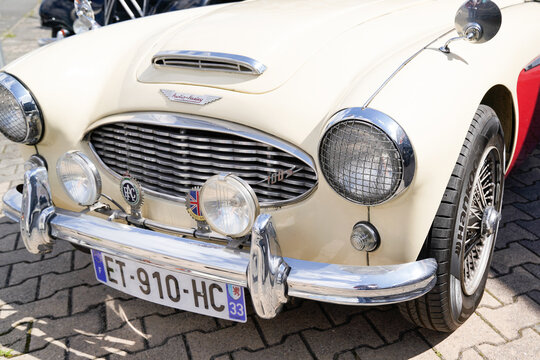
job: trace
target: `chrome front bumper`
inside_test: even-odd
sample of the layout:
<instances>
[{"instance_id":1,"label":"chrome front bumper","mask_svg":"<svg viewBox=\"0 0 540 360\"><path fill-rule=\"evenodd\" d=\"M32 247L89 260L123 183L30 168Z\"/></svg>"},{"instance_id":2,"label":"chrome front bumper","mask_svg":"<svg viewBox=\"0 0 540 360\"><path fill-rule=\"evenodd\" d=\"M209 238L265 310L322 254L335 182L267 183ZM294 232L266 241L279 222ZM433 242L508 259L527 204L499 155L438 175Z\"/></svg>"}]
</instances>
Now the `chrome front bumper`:
<instances>
[{"instance_id":1,"label":"chrome front bumper","mask_svg":"<svg viewBox=\"0 0 540 360\"><path fill-rule=\"evenodd\" d=\"M22 194L16 189L9 190L3 198L5 215L20 223L21 235L28 250L34 253L43 253L51 250L55 240L62 240L130 259L147 262L172 270L204 278L242 286L249 288L256 313L263 318L272 318L276 316L289 296L347 305L378 305L395 303L414 299L428 292L435 285L437 265L435 259L427 259L405 264L382 266L349 266L306 261L281 256L277 235L270 215L264 213L258 217L252 231L251 248L249 252L231 248L227 246L179 237L109 221L93 216L69 211L54 207L51 198L46 168L41 167L26 172Z\"/></svg>"}]
</instances>

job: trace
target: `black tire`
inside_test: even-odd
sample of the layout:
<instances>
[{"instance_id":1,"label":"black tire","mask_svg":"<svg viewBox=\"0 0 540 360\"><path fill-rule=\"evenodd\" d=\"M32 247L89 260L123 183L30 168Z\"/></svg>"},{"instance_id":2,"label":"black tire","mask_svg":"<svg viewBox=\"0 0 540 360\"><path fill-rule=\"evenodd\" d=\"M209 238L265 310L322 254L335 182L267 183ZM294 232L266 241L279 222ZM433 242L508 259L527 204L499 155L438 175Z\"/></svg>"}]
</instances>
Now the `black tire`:
<instances>
[{"instance_id":1,"label":"black tire","mask_svg":"<svg viewBox=\"0 0 540 360\"><path fill-rule=\"evenodd\" d=\"M480 105L471 124L464 143L434 220L426 245L426 257L435 258L438 264L436 284L430 292L419 298L399 305L402 315L414 324L437 331L448 332L455 330L471 316L480 302L484 291L496 237L501 208L504 182L504 143L503 132L497 115L489 106Z\"/></svg>"}]
</instances>

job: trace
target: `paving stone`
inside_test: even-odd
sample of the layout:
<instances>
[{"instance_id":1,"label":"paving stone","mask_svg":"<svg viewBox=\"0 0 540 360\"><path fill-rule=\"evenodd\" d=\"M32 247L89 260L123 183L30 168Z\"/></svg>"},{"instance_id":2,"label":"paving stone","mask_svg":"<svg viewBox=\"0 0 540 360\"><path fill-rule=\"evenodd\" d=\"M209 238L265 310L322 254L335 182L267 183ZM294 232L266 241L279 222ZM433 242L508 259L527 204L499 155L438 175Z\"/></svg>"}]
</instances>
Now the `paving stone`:
<instances>
[{"instance_id":1,"label":"paving stone","mask_svg":"<svg viewBox=\"0 0 540 360\"><path fill-rule=\"evenodd\" d=\"M4 265L22 263L20 264L38 263L42 260L40 255L32 254L25 249L23 244L23 248L17 249L12 251L0 252L0 264ZM23 243L22 239L19 243Z\"/></svg>"},{"instance_id":2,"label":"paving stone","mask_svg":"<svg viewBox=\"0 0 540 360\"><path fill-rule=\"evenodd\" d=\"M539 166L540 166L540 158L539 158L535 156L530 156L522 162L520 165L518 169L521 173L526 172L530 170ZM521 178L521 174L519 174L520 179Z\"/></svg>"},{"instance_id":3,"label":"paving stone","mask_svg":"<svg viewBox=\"0 0 540 360\"><path fill-rule=\"evenodd\" d=\"M531 273L536 277L540 279L540 264L523 264L522 267L529 271Z\"/></svg>"},{"instance_id":4,"label":"paving stone","mask_svg":"<svg viewBox=\"0 0 540 360\"><path fill-rule=\"evenodd\" d=\"M402 341L375 349L368 347L362 347L355 350L356 353L360 359L366 359L375 360L379 359L383 360L390 359L432 359L434 360L439 359L435 353L423 339L414 332L409 332L404 335Z\"/></svg>"},{"instance_id":5,"label":"paving stone","mask_svg":"<svg viewBox=\"0 0 540 360\"><path fill-rule=\"evenodd\" d=\"M178 336L174 337L168 338L166 342L161 346L142 351L135 354L129 355L129 360L145 360L162 359L181 360L185 360L189 359L182 336ZM111 360L119 360L126 359L126 356L113 354L108 358Z\"/></svg>"},{"instance_id":6,"label":"paving stone","mask_svg":"<svg viewBox=\"0 0 540 360\"><path fill-rule=\"evenodd\" d=\"M490 282L494 281L494 279L488 279L486 287L486 290L484 291L482 299L479 305L479 308L483 307L494 308L500 307L504 304L498 300L489 292Z\"/></svg>"},{"instance_id":7,"label":"paving stone","mask_svg":"<svg viewBox=\"0 0 540 360\"><path fill-rule=\"evenodd\" d=\"M445 359L457 359L460 352L479 343L486 342L498 344L506 341L484 321L478 315L473 314L468 320L455 331L449 334L437 332L425 329L419 329L420 333L423 335L430 345L436 347Z\"/></svg>"},{"instance_id":8,"label":"paving stone","mask_svg":"<svg viewBox=\"0 0 540 360\"><path fill-rule=\"evenodd\" d=\"M340 305L325 303L321 303L321 305L324 310L330 318L334 324L338 325L343 324L351 318L356 315L369 311L371 308L359 306L350 306Z\"/></svg>"},{"instance_id":9,"label":"paving stone","mask_svg":"<svg viewBox=\"0 0 540 360\"><path fill-rule=\"evenodd\" d=\"M280 360L289 359L293 360L298 359L309 359L312 357L299 335L293 335L286 338L282 344L277 345L258 351L250 352L243 350L233 353L233 360L256 359L254 358L269 360Z\"/></svg>"},{"instance_id":10,"label":"paving stone","mask_svg":"<svg viewBox=\"0 0 540 360\"><path fill-rule=\"evenodd\" d=\"M74 269L79 269L84 268L90 264L92 264L91 257L92 256L81 251L75 251L74 254Z\"/></svg>"},{"instance_id":11,"label":"paving stone","mask_svg":"<svg viewBox=\"0 0 540 360\"><path fill-rule=\"evenodd\" d=\"M181 334L193 331L205 333L218 330L214 319L210 317L186 312L179 312L166 316L153 315L144 318L145 329L149 337L148 340L150 347L157 346L165 341L169 337L177 334Z\"/></svg>"},{"instance_id":12,"label":"paving stone","mask_svg":"<svg viewBox=\"0 0 540 360\"><path fill-rule=\"evenodd\" d=\"M526 262L537 263L539 260L535 254L518 243L511 243L507 249L498 250L494 252L491 267L493 269L500 275L506 274L510 272L510 268Z\"/></svg>"},{"instance_id":13,"label":"paving stone","mask_svg":"<svg viewBox=\"0 0 540 360\"><path fill-rule=\"evenodd\" d=\"M366 315L375 327L377 331L381 334L385 342L389 343L397 341L403 333L415 328L413 324L405 320L401 315L397 307L393 307L391 310L383 312L375 309L375 310L367 312Z\"/></svg>"},{"instance_id":14,"label":"paving stone","mask_svg":"<svg viewBox=\"0 0 540 360\"><path fill-rule=\"evenodd\" d=\"M540 217L540 200L535 200L537 201L531 201L524 203L515 203L513 206L526 213L534 218L536 218Z\"/></svg>"},{"instance_id":15,"label":"paving stone","mask_svg":"<svg viewBox=\"0 0 540 360\"><path fill-rule=\"evenodd\" d=\"M107 329L114 329L122 326L125 322L130 320L144 317L149 315L156 314L167 315L175 313L175 309L136 298L133 298L128 300L118 299L110 299L105 301L107 322Z\"/></svg>"},{"instance_id":16,"label":"paving stone","mask_svg":"<svg viewBox=\"0 0 540 360\"><path fill-rule=\"evenodd\" d=\"M473 348L466 350L462 353L460 360L481 360L484 358Z\"/></svg>"},{"instance_id":17,"label":"paving stone","mask_svg":"<svg viewBox=\"0 0 540 360\"><path fill-rule=\"evenodd\" d=\"M26 322L16 323L11 325L6 331L2 331L0 337L0 348L10 349L17 353L21 353L25 352L26 345L27 341L27 334L31 320L29 320Z\"/></svg>"},{"instance_id":18,"label":"paving stone","mask_svg":"<svg viewBox=\"0 0 540 360\"><path fill-rule=\"evenodd\" d=\"M503 206L516 203L521 203L529 201L508 188L506 188L504 192L503 199Z\"/></svg>"},{"instance_id":19,"label":"paving stone","mask_svg":"<svg viewBox=\"0 0 540 360\"><path fill-rule=\"evenodd\" d=\"M18 285L7 287L0 289L0 300L6 303L18 302L19 303L27 303L31 301L35 300L38 282L38 278L35 277L24 281Z\"/></svg>"},{"instance_id":20,"label":"paving stone","mask_svg":"<svg viewBox=\"0 0 540 360\"><path fill-rule=\"evenodd\" d=\"M126 358L130 352L136 352L144 350L144 339L136 329L141 329L141 324L139 320L135 320L131 324L127 324L121 328L113 331L100 333L94 333L80 330L78 335L69 338L68 352L70 360L75 359L85 359L97 357L103 357L111 353L119 355Z\"/></svg>"},{"instance_id":21,"label":"paving stone","mask_svg":"<svg viewBox=\"0 0 540 360\"><path fill-rule=\"evenodd\" d=\"M4 332L11 326L10 324L27 319L36 319L44 317L60 317L68 315L68 290L59 292L52 297L36 301L21 305L12 304L2 305L0 308L0 319L3 319L0 323L0 333Z\"/></svg>"},{"instance_id":22,"label":"paving stone","mask_svg":"<svg viewBox=\"0 0 540 360\"><path fill-rule=\"evenodd\" d=\"M105 304L105 301L118 298L131 299L131 296L101 284L93 286L89 286L82 284L80 286L72 288L72 313L76 313L85 311L89 308L94 307L101 304Z\"/></svg>"},{"instance_id":23,"label":"paving stone","mask_svg":"<svg viewBox=\"0 0 540 360\"><path fill-rule=\"evenodd\" d=\"M526 329L522 332L522 336L518 339L502 345L495 346L491 344L483 344L478 346L478 348L485 357L489 359L531 359L538 358L538 354L540 354L540 335L531 329Z\"/></svg>"},{"instance_id":24,"label":"paving stone","mask_svg":"<svg viewBox=\"0 0 540 360\"><path fill-rule=\"evenodd\" d=\"M52 251L43 255L43 258L46 259L52 258L64 253L68 252L72 255L73 252L75 251L73 247L69 242L65 241L57 240L54 244L53 249Z\"/></svg>"},{"instance_id":25,"label":"paving stone","mask_svg":"<svg viewBox=\"0 0 540 360\"><path fill-rule=\"evenodd\" d=\"M34 321L31 336L30 351L32 351L45 347L51 339L58 339L78 335L81 331L94 333L98 333L103 330L104 326L100 309L95 309L91 311L57 319L52 319L44 318Z\"/></svg>"},{"instance_id":26,"label":"paving stone","mask_svg":"<svg viewBox=\"0 0 540 360\"><path fill-rule=\"evenodd\" d=\"M16 358L18 360L47 360L64 359L66 351L66 346L64 340L55 340L52 338L47 338L47 345L42 348L28 353Z\"/></svg>"},{"instance_id":27,"label":"paving stone","mask_svg":"<svg viewBox=\"0 0 540 360\"><path fill-rule=\"evenodd\" d=\"M40 290L38 298L42 298L47 297L53 294L57 291L68 288L77 286L82 284L89 285L95 285L99 284L95 277L93 268L88 267L86 268L61 274L49 273L41 277Z\"/></svg>"},{"instance_id":28,"label":"paving stone","mask_svg":"<svg viewBox=\"0 0 540 360\"><path fill-rule=\"evenodd\" d=\"M358 360L359 358L357 354L353 351L347 351L342 353L341 353L334 357L334 359L339 360Z\"/></svg>"},{"instance_id":29,"label":"paving stone","mask_svg":"<svg viewBox=\"0 0 540 360\"><path fill-rule=\"evenodd\" d=\"M14 229L14 231L8 232L9 231L3 232L0 236L0 253L7 253L15 249L16 244L18 236L19 236L19 231L18 229ZM4 264L3 262L0 264Z\"/></svg>"},{"instance_id":30,"label":"paving stone","mask_svg":"<svg viewBox=\"0 0 540 360\"><path fill-rule=\"evenodd\" d=\"M529 297L539 305L540 305L540 290L535 290L527 294Z\"/></svg>"},{"instance_id":31,"label":"paving stone","mask_svg":"<svg viewBox=\"0 0 540 360\"><path fill-rule=\"evenodd\" d=\"M331 325L316 302L312 301L304 301L301 306L281 313L276 318L271 320L257 319L257 323L258 323L268 344L272 345L280 342L285 335L311 328L326 329L330 328Z\"/></svg>"},{"instance_id":32,"label":"paving stone","mask_svg":"<svg viewBox=\"0 0 540 360\"><path fill-rule=\"evenodd\" d=\"M518 331L524 328L533 326L540 321L539 314L540 310L540 306L530 298L524 295L518 297L516 302L498 309L481 308L476 311L493 326L504 336L508 339L514 339L518 337Z\"/></svg>"},{"instance_id":33,"label":"paving stone","mask_svg":"<svg viewBox=\"0 0 540 360\"><path fill-rule=\"evenodd\" d=\"M383 345L383 341L375 332L365 319L361 316L354 316L349 322L343 325L323 331L315 330L309 330L302 332L303 336L318 359L332 359L335 354L341 351L363 346L377 347Z\"/></svg>"},{"instance_id":34,"label":"paving stone","mask_svg":"<svg viewBox=\"0 0 540 360\"><path fill-rule=\"evenodd\" d=\"M6 285L8 281L8 275L10 268L9 264L8 266L1 266L0 269L0 289L4 288Z\"/></svg>"},{"instance_id":35,"label":"paving stone","mask_svg":"<svg viewBox=\"0 0 540 360\"><path fill-rule=\"evenodd\" d=\"M520 267L516 267L510 274L493 279L489 279L486 287L494 297L504 304L510 304L514 302L514 298L519 294L523 294L539 288L539 280L533 275L531 273Z\"/></svg>"},{"instance_id":36,"label":"paving stone","mask_svg":"<svg viewBox=\"0 0 540 360\"><path fill-rule=\"evenodd\" d=\"M513 205L508 205L502 208L502 219L500 223L501 226L506 226L504 225L517 220L531 220L532 218L530 215L520 210L516 207Z\"/></svg>"},{"instance_id":37,"label":"paving stone","mask_svg":"<svg viewBox=\"0 0 540 360\"><path fill-rule=\"evenodd\" d=\"M529 240L524 240L520 241L520 244L526 248L533 252L538 256L536 257L540 257L540 241L536 238L537 239Z\"/></svg>"},{"instance_id":38,"label":"paving stone","mask_svg":"<svg viewBox=\"0 0 540 360\"><path fill-rule=\"evenodd\" d=\"M30 277L45 274L50 272L63 273L70 270L71 262L71 253L65 253L53 258L31 263L18 263L13 265L13 267L10 279L10 284L16 284Z\"/></svg>"},{"instance_id":39,"label":"paving stone","mask_svg":"<svg viewBox=\"0 0 540 360\"><path fill-rule=\"evenodd\" d=\"M524 186L516 181L512 181L512 191L516 192L519 195L525 198L530 201L535 201L539 199L540 199L539 195L540 193L540 182L537 182L532 185L528 186Z\"/></svg>"},{"instance_id":40,"label":"paving stone","mask_svg":"<svg viewBox=\"0 0 540 360\"><path fill-rule=\"evenodd\" d=\"M523 188L525 185L518 180L516 176L511 176L506 179L505 180L505 192L507 189L511 189L512 191L516 191L516 188Z\"/></svg>"},{"instance_id":41,"label":"paving stone","mask_svg":"<svg viewBox=\"0 0 540 360\"><path fill-rule=\"evenodd\" d=\"M264 346L252 320L249 316L247 323L238 323L231 327L214 331L208 333L204 333L197 331L186 334L187 342L192 355L193 359L207 359L214 355L222 354L231 351L243 348L251 350L259 350Z\"/></svg>"},{"instance_id":42,"label":"paving stone","mask_svg":"<svg viewBox=\"0 0 540 360\"><path fill-rule=\"evenodd\" d=\"M515 223L512 222L507 224L503 227L498 230L496 245L496 249L499 249L507 247L509 243L514 242L520 240L528 239L533 240L537 239L537 236L526 230Z\"/></svg>"}]
</instances>

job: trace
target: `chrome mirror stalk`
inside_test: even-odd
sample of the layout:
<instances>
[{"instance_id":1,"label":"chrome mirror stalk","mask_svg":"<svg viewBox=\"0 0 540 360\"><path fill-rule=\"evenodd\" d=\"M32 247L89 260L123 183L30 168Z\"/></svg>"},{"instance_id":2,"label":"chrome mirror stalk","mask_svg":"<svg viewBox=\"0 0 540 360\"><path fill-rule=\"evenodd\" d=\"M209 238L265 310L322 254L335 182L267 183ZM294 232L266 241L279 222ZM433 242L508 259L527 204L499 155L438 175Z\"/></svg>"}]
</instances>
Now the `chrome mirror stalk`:
<instances>
[{"instance_id":1,"label":"chrome mirror stalk","mask_svg":"<svg viewBox=\"0 0 540 360\"><path fill-rule=\"evenodd\" d=\"M494 38L500 29L502 22L502 14L500 9L492 0L469 0L458 9L455 19L455 27L459 36L449 39L444 46L439 48L440 51L447 54L450 53L449 44L458 40L466 40L473 43L484 43Z\"/></svg>"}]
</instances>

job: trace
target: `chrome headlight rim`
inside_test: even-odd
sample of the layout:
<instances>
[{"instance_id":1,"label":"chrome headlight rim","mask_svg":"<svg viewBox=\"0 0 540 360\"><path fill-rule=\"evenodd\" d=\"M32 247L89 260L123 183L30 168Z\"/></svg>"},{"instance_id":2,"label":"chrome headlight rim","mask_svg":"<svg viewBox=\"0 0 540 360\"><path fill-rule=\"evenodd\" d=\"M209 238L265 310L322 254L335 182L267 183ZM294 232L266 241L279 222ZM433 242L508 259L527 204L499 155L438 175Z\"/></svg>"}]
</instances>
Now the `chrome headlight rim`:
<instances>
[{"instance_id":1,"label":"chrome headlight rim","mask_svg":"<svg viewBox=\"0 0 540 360\"><path fill-rule=\"evenodd\" d=\"M257 217L260 213L260 205L257 197L254 191L246 181L236 175L229 173L224 173L215 175L206 180L206 181L200 190L200 199L202 212L206 222L207 222L211 229L225 236L229 236L233 238L239 238L248 235L251 231ZM207 216L204 205L205 191L213 181L226 181L229 180L238 185L241 193L245 196L247 200L251 201L254 206L254 213L248 224L243 231L235 233L229 233L220 228L213 220L211 217Z\"/></svg>"},{"instance_id":2,"label":"chrome headlight rim","mask_svg":"<svg viewBox=\"0 0 540 360\"><path fill-rule=\"evenodd\" d=\"M41 141L43 134L43 118L38 104L30 90L18 79L14 76L5 72L0 72L0 85L10 92L19 105L21 111L24 117L26 125L26 137L22 140L15 140L6 135L7 138L15 142L30 145L34 145Z\"/></svg>"},{"instance_id":3,"label":"chrome headlight rim","mask_svg":"<svg viewBox=\"0 0 540 360\"><path fill-rule=\"evenodd\" d=\"M61 185L64 191L72 201L76 203L80 206L90 206L94 204L98 201L101 196L102 192L102 180L98 170L94 163L82 152L78 150L70 150L58 158L56 165L56 170L58 181ZM59 165L63 159L68 156L75 157L79 159L81 162L88 170L94 181L96 186L95 191L95 196L91 200L84 203L80 203L74 198L72 196L69 190L66 186L62 178L59 168Z\"/></svg>"},{"instance_id":4,"label":"chrome headlight rim","mask_svg":"<svg viewBox=\"0 0 540 360\"><path fill-rule=\"evenodd\" d=\"M402 127L392 118L383 112L371 108L353 107L340 110L334 114L326 125L318 144L318 159L321 172L326 181L332 190L341 197L356 204L372 207L384 204L394 199L404 192L411 185L416 169L416 161L414 149L408 136ZM366 203L346 196L335 189L332 184L327 175L323 170L324 166L321 162L321 156L322 146L326 135L331 128L345 121L357 121L375 127L384 133L390 139L400 155L402 170L402 174L400 179L398 185L392 195L381 201L376 203Z\"/></svg>"}]
</instances>

